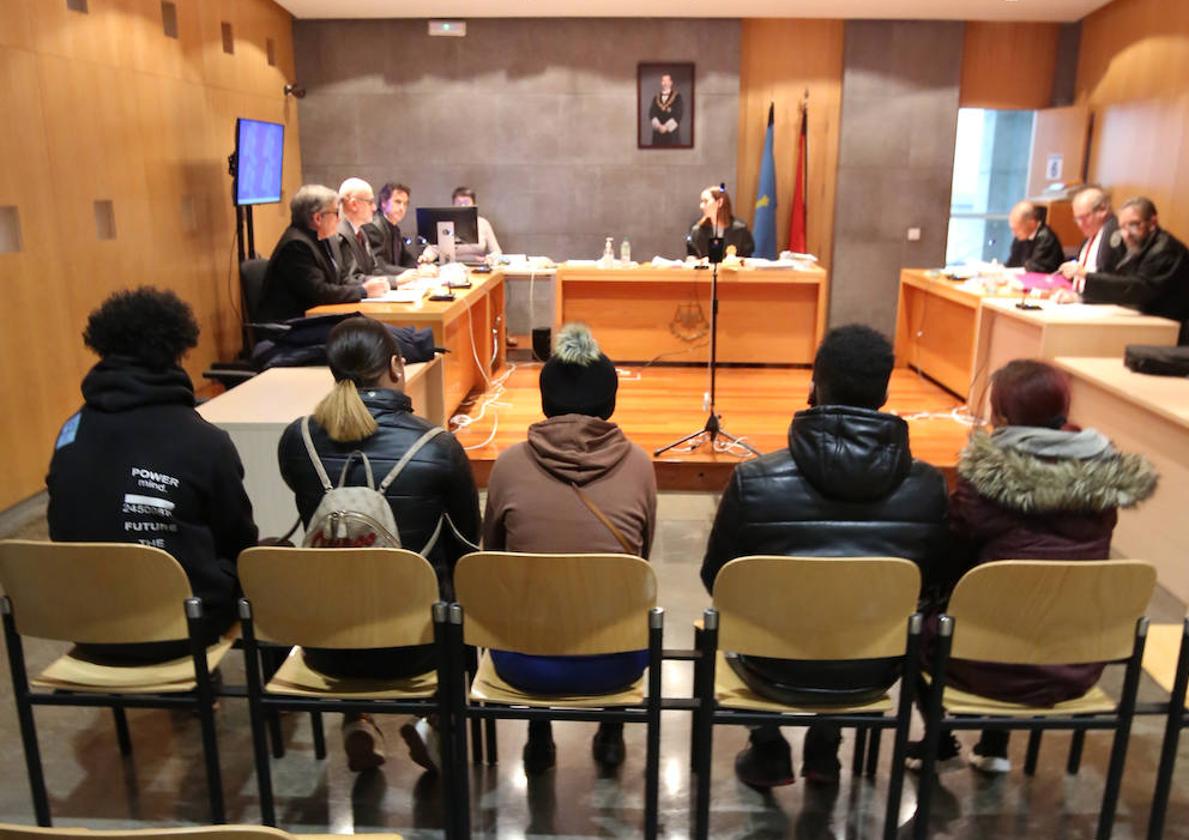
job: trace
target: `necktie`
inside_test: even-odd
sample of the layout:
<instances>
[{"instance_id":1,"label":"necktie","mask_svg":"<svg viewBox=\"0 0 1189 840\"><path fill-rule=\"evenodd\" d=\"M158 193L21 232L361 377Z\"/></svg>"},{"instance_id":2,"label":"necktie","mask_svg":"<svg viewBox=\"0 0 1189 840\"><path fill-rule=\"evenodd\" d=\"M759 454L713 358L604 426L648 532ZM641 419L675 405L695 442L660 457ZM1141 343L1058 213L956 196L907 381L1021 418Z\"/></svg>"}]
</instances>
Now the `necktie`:
<instances>
[{"instance_id":1,"label":"necktie","mask_svg":"<svg viewBox=\"0 0 1189 840\"><path fill-rule=\"evenodd\" d=\"M358 244L360 248L366 251L365 239L361 229L355 230L355 237Z\"/></svg>"}]
</instances>

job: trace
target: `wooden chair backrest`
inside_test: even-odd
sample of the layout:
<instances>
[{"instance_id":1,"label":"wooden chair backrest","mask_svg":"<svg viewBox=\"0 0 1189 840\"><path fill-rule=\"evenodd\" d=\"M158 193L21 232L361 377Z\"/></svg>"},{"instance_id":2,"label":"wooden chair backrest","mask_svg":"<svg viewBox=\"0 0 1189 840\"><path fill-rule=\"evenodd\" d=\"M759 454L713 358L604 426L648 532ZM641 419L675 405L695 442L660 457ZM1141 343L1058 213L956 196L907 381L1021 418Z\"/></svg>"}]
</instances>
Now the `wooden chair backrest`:
<instances>
[{"instance_id":1,"label":"wooden chair backrest","mask_svg":"<svg viewBox=\"0 0 1189 840\"><path fill-rule=\"evenodd\" d=\"M432 605L440 599L437 580L432 566L420 555L409 550L386 548L323 548L253 547L241 553L238 564L242 589L252 608L254 631L258 640L317 647L361 649L425 644L433 641Z\"/></svg>"},{"instance_id":2,"label":"wooden chair backrest","mask_svg":"<svg viewBox=\"0 0 1189 840\"><path fill-rule=\"evenodd\" d=\"M650 565L640 557L620 554L525 554L498 552L476 552L462 557L453 571L456 600L464 609L464 637L467 644L534 655L592 655L640 650L648 647L648 612L656 603L656 578Z\"/></svg>"},{"instance_id":3,"label":"wooden chair backrest","mask_svg":"<svg viewBox=\"0 0 1189 840\"><path fill-rule=\"evenodd\" d=\"M721 569L715 580L713 602L719 613L719 645L722 649L750 655L788 659L839 660L903 656L909 615L915 611L920 589L920 573L915 563L901 558L749 556L732 560Z\"/></svg>"},{"instance_id":4,"label":"wooden chair backrest","mask_svg":"<svg viewBox=\"0 0 1189 840\"><path fill-rule=\"evenodd\" d=\"M90 830L83 828L43 828L21 825L0 824L0 840L34 840L99 838L103 840L146 840L150 838L184 838L188 840L252 840L258 838L291 838L295 836L279 829L257 826L240 826L228 825L170 828L111 830Z\"/></svg>"},{"instance_id":5,"label":"wooden chair backrest","mask_svg":"<svg viewBox=\"0 0 1189 840\"><path fill-rule=\"evenodd\" d=\"M1156 571L1149 563L1132 560L1084 561L1007 560L977 566L962 577L954 590L946 613L954 618L952 657L991 662L1025 664L1068 664L1112 661L1128 657L1132 652L1137 621L1144 613L1155 587Z\"/></svg>"},{"instance_id":6,"label":"wooden chair backrest","mask_svg":"<svg viewBox=\"0 0 1189 840\"><path fill-rule=\"evenodd\" d=\"M111 543L62 543L19 540L0 541L0 585L11 600L16 629L22 635L56 640L111 644L178 640L188 638L184 601L192 596L188 578L179 563L166 551L137 544Z\"/></svg>"}]
</instances>

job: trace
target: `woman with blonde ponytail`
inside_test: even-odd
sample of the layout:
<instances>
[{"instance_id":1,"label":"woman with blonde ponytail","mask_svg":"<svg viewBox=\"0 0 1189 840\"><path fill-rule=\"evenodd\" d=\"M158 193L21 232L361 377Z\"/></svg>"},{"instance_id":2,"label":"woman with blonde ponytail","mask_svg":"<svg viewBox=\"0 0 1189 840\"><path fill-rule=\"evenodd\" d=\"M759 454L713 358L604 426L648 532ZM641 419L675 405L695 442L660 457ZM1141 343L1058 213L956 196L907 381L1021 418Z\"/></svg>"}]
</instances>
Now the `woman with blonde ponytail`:
<instances>
[{"instance_id":1,"label":"woman with blonde ponytail","mask_svg":"<svg viewBox=\"0 0 1189 840\"><path fill-rule=\"evenodd\" d=\"M412 402L404 392L404 369L397 342L384 324L362 316L341 321L329 334L326 350L335 385L315 409L309 424L311 442L328 475L336 481L349 457L356 451L366 455L378 482L434 424L414 414ZM423 553L436 570L443 599L451 597L451 572L456 561L479 542L480 526L478 495L467 456L452 434L442 432L421 447L385 491L404 547ZM424 673L435 668L433 645L367 650L304 650L306 665L331 677L397 679ZM325 491L303 440L301 418L285 429L278 451L282 476L293 492L302 522L307 525ZM371 769L385 762L382 734L370 717L349 714L344 720L343 737L351 771ZM408 721L400 728L415 762L434 770L432 751L424 744L430 733L424 722ZM366 485L364 464L356 455L347 473L345 486ZM438 539L432 539L440 521L442 525Z\"/></svg>"}]
</instances>

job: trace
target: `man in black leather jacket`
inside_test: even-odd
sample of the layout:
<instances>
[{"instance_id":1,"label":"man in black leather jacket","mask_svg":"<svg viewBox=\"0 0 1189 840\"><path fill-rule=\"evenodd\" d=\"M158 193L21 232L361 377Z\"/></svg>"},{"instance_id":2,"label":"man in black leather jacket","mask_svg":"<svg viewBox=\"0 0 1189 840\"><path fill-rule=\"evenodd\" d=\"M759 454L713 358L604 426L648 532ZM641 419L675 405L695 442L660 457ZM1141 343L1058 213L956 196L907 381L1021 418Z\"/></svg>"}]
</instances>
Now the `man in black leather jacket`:
<instances>
[{"instance_id":1,"label":"man in black leather jacket","mask_svg":"<svg viewBox=\"0 0 1189 840\"><path fill-rule=\"evenodd\" d=\"M938 573L948 547L946 486L940 471L911 457L906 421L878 410L885 403L894 357L889 341L870 327L851 325L831 330L816 353L809 409L796 413L789 430L788 447L739 465L721 499L700 574L709 592L720 569L733 559L747 555L884 556L909 558L920 566L925 582ZM899 668L897 660L801 661L732 656L727 660L754 691L784 702L820 705L861 703L879 696L896 681ZM736 759L736 772L744 782L760 789L793 782L791 750L776 726L754 728L749 745ZM839 727L817 723L807 732L802 772L809 781L837 783Z\"/></svg>"}]
</instances>

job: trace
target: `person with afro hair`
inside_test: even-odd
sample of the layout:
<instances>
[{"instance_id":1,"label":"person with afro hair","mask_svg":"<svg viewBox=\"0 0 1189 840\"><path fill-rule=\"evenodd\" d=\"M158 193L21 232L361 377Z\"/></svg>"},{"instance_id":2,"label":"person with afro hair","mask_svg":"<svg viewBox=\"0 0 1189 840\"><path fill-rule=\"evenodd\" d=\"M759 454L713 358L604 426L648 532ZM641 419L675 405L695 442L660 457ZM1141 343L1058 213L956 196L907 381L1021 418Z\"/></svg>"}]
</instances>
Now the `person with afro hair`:
<instances>
[{"instance_id":1,"label":"person with afro hair","mask_svg":"<svg viewBox=\"0 0 1189 840\"><path fill-rule=\"evenodd\" d=\"M66 420L58 434L46 481L49 496L48 521L51 540L67 542L134 542L163 549L179 561L204 609L208 644L232 626L239 589L235 564L240 551L256 543L258 534L243 482L243 467L229 436L197 415L192 381L179 364L186 352L197 345L199 329L190 307L172 292L144 287L113 293L89 316L82 340L100 359L82 380L83 407ZM188 655L185 640L142 644L78 645L81 654L102 662L159 662Z\"/></svg>"},{"instance_id":2,"label":"person with afro hair","mask_svg":"<svg viewBox=\"0 0 1189 840\"><path fill-rule=\"evenodd\" d=\"M718 507L701 569L702 583L712 595L718 572L733 559L754 555L830 557L900 557L916 563L927 586L951 556L945 480L939 470L912 457L907 421L883 410L895 361L892 345L884 335L862 323L830 329L816 351L807 408L793 414L785 446L736 466ZM728 666L756 694L786 705L836 707L869 703L882 696L897 680L901 669L896 659L800 660L729 654ZM736 776L747 785L762 790L794 782L792 749L775 724L751 728L747 747L736 756ZM807 728L802 751L802 776L813 784L838 785L841 767L837 754L842 735L837 724L820 720Z\"/></svg>"}]
</instances>

